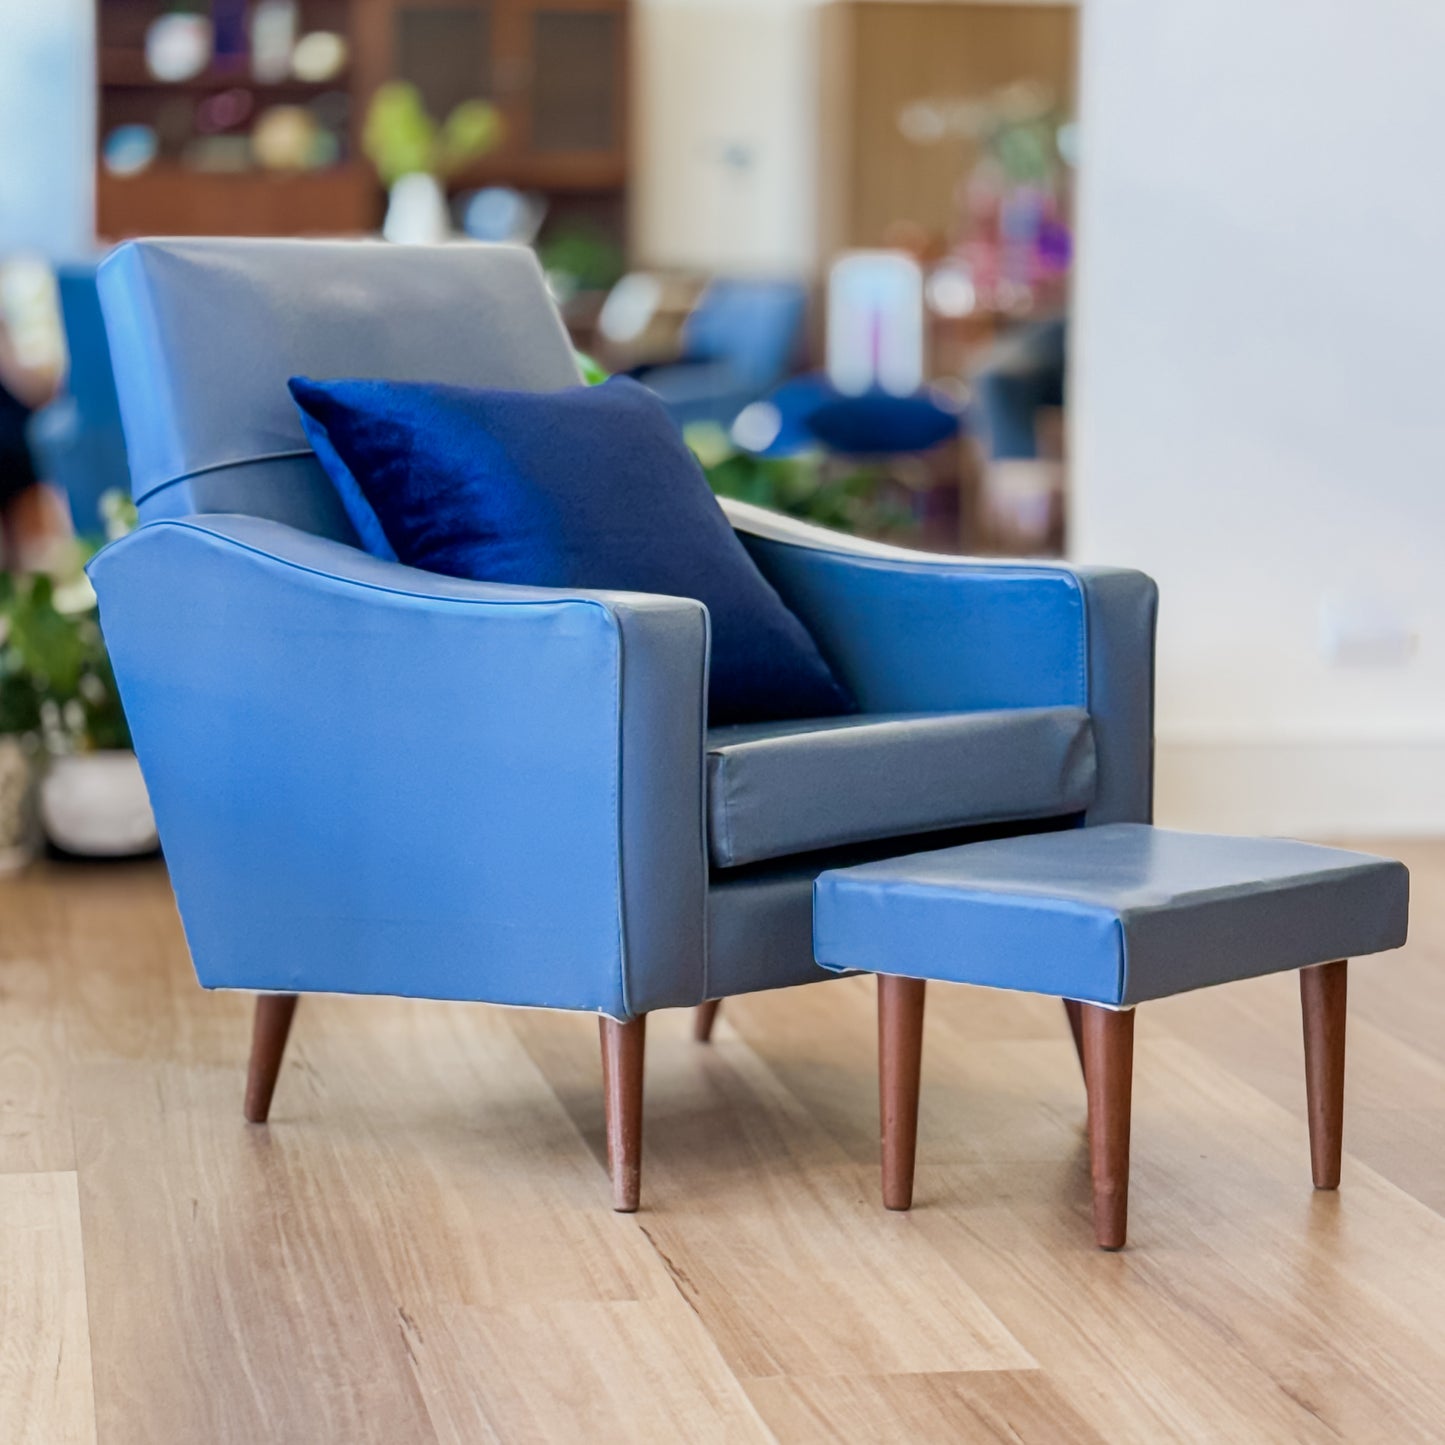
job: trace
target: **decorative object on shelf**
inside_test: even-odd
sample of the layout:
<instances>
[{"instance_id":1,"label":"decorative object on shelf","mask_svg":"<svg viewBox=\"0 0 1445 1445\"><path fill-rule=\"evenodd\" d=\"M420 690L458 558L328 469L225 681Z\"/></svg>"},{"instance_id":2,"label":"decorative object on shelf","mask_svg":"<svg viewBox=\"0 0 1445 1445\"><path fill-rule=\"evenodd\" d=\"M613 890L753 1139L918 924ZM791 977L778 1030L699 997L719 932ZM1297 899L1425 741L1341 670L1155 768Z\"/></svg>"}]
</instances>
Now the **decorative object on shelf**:
<instances>
[{"instance_id":1,"label":"decorative object on shelf","mask_svg":"<svg viewBox=\"0 0 1445 1445\"><path fill-rule=\"evenodd\" d=\"M53 841L68 851L89 856L117 856L151 851L156 845L154 825L131 748L130 736L98 621L95 598L82 568L92 546L76 542L58 551L49 570L32 574L0 574L0 851L0 867L33 856L36 832L25 835L26 785L18 764L22 757L45 772L39 790L39 815ZM108 531L117 536L134 524L134 510L128 499L113 493L101 500Z\"/></svg>"},{"instance_id":2,"label":"decorative object on shelf","mask_svg":"<svg viewBox=\"0 0 1445 1445\"><path fill-rule=\"evenodd\" d=\"M256 163L264 169L278 171L310 169L316 166L318 136L322 134L313 115L304 106L278 105L261 112L251 133L250 148Z\"/></svg>"},{"instance_id":3,"label":"decorative object on shelf","mask_svg":"<svg viewBox=\"0 0 1445 1445\"><path fill-rule=\"evenodd\" d=\"M251 70L254 81L263 84L272 84L285 80L290 74L296 41L298 16L295 0L258 0L251 9L250 28Z\"/></svg>"},{"instance_id":4,"label":"decorative object on shelf","mask_svg":"<svg viewBox=\"0 0 1445 1445\"><path fill-rule=\"evenodd\" d=\"M339 134L318 125L313 138L309 160L309 167L313 169L323 169L337 164L341 160L342 144Z\"/></svg>"},{"instance_id":5,"label":"decorative object on shelf","mask_svg":"<svg viewBox=\"0 0 1445 1445\"><path fill-rule=\"evenodd\" d=\"M210 9L214 40L213 45L216 68L221 71L233 71L241 68L249 49L247 26L248 0L211 0Z\"/></svg>"},{"instance_id":6,"label":"decorative object on shelf","mask_svg":"<svg viewBox=\"0 0 1445 1445\"><path fill-rule=\"evenodd\" d=\"M335 80L345 70L349 57L347 41L341 35L328 31L315 31L302 36L296 43L291 56L291 70L297 79L311 83L325 83Z\"/></svg>"},{"instance_id":7,"label":"decorative object on shelf","mask_svg":"<svg viewBox=\"0 0 1445 1445\"><path fill-rule=\"evenodd\" d=\"M446 239L451 227L443 182L494 149L502 139L503 125L499 110L484 100L461 102L440 127L427 112L416 87L401 81L380 86L373 99L364 126L363 147L391 196L383 231L385 239L405 244L431 244Z\"/></svg>"},{"instance_id":8,"label":"decorative object on shelf","mask_svg":"<svg viewBox=\"0 0 1445 1445\"><path fill-rule=\"evenodd\" d=\"M110 174L118 176L132 176L142 173L155 162L159 146L157 134L151 126L138 124L118 126L106 136L102 151L103 164Z\"/></svg>"},{"instance_id":9,"label":"decorative object on shelf","mask_svg":"<svg viewBox=\"0 0 1445 1445\"><path fill-rule=\"evenodd\" d=\"M234 87L205 97L197 104L194 116L194 129L204 135L214 135L234 130L249 120L255 109L255 97L251 91L243 87Z\"/></svg>"},{"instance_id":10,"label":"decorative object on shelf","mask_svg":"<svg viewBox=\"0 0 1445 1445\"><path fill-rule=\"evenodd\" d=\"M462 228L473 240L531 245L535 240L547 213L547 203L544 197L523 193L509 187L486 187L461 200Z\"/></svg>"},{"instance_id":11,"label":"decorative object on shelf","mask_svg":"<svg viewBox=\"0 0 1445 1445\"><path fill-rule=\"evenodd\" d=\"M210 16L190 11L176 11L159 16L148 27L145 40L145 57L147 68L156 80L169 83L180 83L194 78L202 73L211 61L213 50L213 30Z\"/></svg>"},{"instance_id":12,"label":"decorative object on shelf","mask_svg":"<svg viewBox=\"0 0 1445 1445\"><path fill-rule=\"evenodd\" d=\"M253 161L250 137L245 134L198 136L183 149L181 160L187 169L210 174L239 174L253 170Z\"/></svg>"}]
</instances>

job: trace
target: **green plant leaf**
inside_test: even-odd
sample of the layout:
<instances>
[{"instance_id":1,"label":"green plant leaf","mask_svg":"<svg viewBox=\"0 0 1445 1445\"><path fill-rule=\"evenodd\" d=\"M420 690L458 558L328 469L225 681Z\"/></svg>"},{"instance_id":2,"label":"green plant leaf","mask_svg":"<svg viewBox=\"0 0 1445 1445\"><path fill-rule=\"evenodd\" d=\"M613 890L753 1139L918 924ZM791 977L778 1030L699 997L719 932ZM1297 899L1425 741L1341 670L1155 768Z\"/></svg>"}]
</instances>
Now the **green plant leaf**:
<instances>
[{"instance_id":1,"label":"green plant leaf","mask_svg":"<svg viewBox=\"0 0 1445 1445\"><path fill-rule=\"evenodd\" d=\"M615 284L626 268L622 251L604 230L591 222L575 222L556 228L537 248L544 270L568 277L577 288L583 290L604 290Z\"/></svg>"},{"instance_id":2,"label":"green plant leaf","mask_svg":"<svg viewBox=\"0 0 1445 1445\"><path fill-rule=\"evenodd\" d=\"M610 373L594 359L585 353L574 350L574 357L584 384L591 386L599 385L610 378Z\"/></svg>"},{"instance_id":3,"label":"green plant leaf","mask_svg":"<svg viewBox=\"0 0 1445 1445\"><path fill-rule=\"evenodd\" d=\"M818 453L785 458L760 458L733 448L727 433L715 425L703 423L686 427L683 437L696 456L713 491L720 496L753 504L837 530L868 535L904 535L915 527L912 511L898 502L884 472L864 466L842 475L831 475Z\"/></svg>"},{"instance_id":4,"label":"green plant leaf","mask_svg":"<svg viewBox=\"0 0 1445 1445\"><path fill-rule=\"evenodd\" d=\"M452 111L442 128L436 149L438 171L444 175L454 174L498 146L504 136L504 123L500 111L491 103L481 100L470 100L461 103Z\"/></svg>"},{"instance_id":5,"label":"green plant leaf","mask_svg":"<svg viewBox=\"0 0 1445 1445\"><path fill-rule=\"evenodd\" d=\"M425 109L419 92L415 86L405 82L390 82L379 87L372 99L363 129L362 148L375 167L382 182L389 187L404 175L419 172L432 173L437 157L437 127Z\"/></svg>"}]
</instances>

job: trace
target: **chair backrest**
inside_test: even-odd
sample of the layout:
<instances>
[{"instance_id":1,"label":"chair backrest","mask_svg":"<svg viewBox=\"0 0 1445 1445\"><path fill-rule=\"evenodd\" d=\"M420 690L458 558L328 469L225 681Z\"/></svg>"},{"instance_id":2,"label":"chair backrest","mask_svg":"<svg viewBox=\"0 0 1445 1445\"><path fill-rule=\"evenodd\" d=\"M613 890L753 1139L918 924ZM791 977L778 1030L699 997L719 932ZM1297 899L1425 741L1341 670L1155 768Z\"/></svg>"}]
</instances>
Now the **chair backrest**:
<instances>
[{"instance_id":1,"label":"chair backrest","mask_svg":"<svg viewBox=\"0 0 1445 1445\"><path fill-rule=\"evenodd\" d=\"M687 359L728 361L739 380L763 388L782 378L798 348L806 312L807 294L802 283L786 280L732 278L716 280L707 286L683 328L683 348Z\"/></svg>"},{"instance_id":2,"label":"chair backrest","mask_svg":"<svg viewBox=\"0 0 1445 1445\"><path fill-rule=\"evenodd\" d=\"M473 244L407 248L374 242L213 239L179 239L127 242L102 264L99 283L125 431L133 489L142 520L221 510L265 517L341 540L355 540L344 512L309 448L287 389L288 378L300 374L321 378L366 377L546 391L578 382L571 345L532 253L524 248Z\"/></svg>"}]
</instances>

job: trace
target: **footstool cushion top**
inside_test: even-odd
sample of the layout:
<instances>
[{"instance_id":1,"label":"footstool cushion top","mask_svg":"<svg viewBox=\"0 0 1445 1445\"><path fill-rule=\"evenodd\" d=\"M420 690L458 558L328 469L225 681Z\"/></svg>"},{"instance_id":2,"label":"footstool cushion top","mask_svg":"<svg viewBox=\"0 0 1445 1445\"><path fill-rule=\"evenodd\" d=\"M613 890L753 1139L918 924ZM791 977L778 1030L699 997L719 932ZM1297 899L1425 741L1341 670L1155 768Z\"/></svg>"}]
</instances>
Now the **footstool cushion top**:
<instances>
[{"instance_id":1,"label":"footstool cushion top","mask_svg":"<svg viewBox=\"0 0 1445 1445\"><path fill-rule=\"evenodd\" d=\"M1115 824L975 843L824 872L815 882L813 951L821 966L1023 990L1120 1007L1214 984L1392 949L1405 942L1408 910L1408 870L1394 860L1295 841L1185 833L1139 824Z\"/></svg>"}]
</instances>

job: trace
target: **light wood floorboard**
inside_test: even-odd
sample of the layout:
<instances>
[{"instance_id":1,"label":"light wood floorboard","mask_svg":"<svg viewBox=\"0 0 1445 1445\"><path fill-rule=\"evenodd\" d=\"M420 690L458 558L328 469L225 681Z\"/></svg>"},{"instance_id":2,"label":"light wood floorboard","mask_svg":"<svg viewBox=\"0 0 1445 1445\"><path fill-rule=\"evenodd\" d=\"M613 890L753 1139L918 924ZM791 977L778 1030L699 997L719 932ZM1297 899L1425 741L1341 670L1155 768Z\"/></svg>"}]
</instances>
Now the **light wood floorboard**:
<instances>
[{"instance_id":1,"label":"light wood floorboard","mask_svg":"<svg viewBox=\"0 0 1445 1445\"><path fill-rule=\"evenodd\" d=\"M0 1439L11 1445L90 1445L97 1439L76 1174L64 1171L0 1174Z\"/></svg>"},{"instance_id":2,"label":"light wood floorboard","mask_svg":"<svg viewBox=\"0 0 1445 1445\"><path fill-rule=\"evenodd\" d=\"M303 999L268 1127L246 1126L240 1109L251 1000L196 988L162 868L44 865L0 889L0 1442L454 1445L493 1441L1436 1441L1445 1428L1445 842L1400 845L1414 871L1412 941L1402 953L1352 964L1344 1180L1337 1196L1310 1190L1297 984L1286 975L1145 1006L1138 1023L1130 1249L1114 1257L1092 1249L1082 1080L1057 1002L960 988L930 991L915 1210L892 1216L879 1206L873 991L862 979L727 1002L710 1047L694 1045L685 1015L660 1015L650 1024L642 1211L628 1218L607 1210L596 1021L572 1016L386 1000Z\"/></svg>"}]
</instances>

